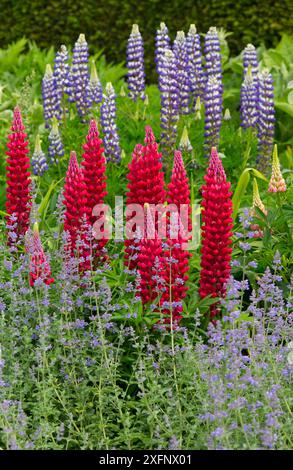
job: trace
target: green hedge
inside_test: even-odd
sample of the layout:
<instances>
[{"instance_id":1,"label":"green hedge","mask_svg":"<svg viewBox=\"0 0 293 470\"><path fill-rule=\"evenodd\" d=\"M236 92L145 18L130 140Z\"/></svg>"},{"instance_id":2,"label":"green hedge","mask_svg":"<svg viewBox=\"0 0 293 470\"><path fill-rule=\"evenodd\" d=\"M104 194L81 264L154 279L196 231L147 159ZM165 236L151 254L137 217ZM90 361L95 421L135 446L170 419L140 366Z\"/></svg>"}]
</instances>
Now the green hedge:
<instances>
[{"instance_id":1,"label":"green hedge","mask_svg":"<svg viewBox=\"0 0 293 470\"><path fill-rule=\"evenodd\" d=\"M104 2L96 0L1 0L0 25L0 46L2 47L24 36L35 41L42 47L53 45L57 48L61 43L72 44L80 32L85 33L92 50L104 48L107 60L118 62L125 61L126 41L133 23L138 23L145 41L148 78L152 78L151 73L154 49L154 33L161 21L165 21L172 35L179 29L187 29L190 23L195 23L200 32L206 32L209 26L217 26L233 32L228 41L233 53L238 53L249 41L258 45L263 41L268 46L276 45L281 32L293 33L292 23L290 11L292 11L292 0L138 0L108 0Z\"/></svg>"}]
</instances>

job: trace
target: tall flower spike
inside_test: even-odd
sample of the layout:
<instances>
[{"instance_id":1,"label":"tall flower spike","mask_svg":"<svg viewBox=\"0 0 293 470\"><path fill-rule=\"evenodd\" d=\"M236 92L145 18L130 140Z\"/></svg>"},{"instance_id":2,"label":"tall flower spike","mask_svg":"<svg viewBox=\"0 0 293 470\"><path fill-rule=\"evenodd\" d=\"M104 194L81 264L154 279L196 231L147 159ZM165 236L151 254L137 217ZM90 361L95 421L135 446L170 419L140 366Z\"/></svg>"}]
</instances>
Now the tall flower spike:
<instances>
[{"instance_id":1,"label":"tall flower spike","mask_svg":"<svg viewBox=\"0 0 293 470\"><path fill-rule=\"evenodd\" d=\"M127 186L128 190L126 198L127 207L131 204L137 204L143 207L145 203L152 204L163 204L165 200L164 175L162 168L161 155L158 151L158 146L155 140L154 135L150 126L146 126L146 130L145 147L139 144L135 147L131 163L129 165L129 171L127 178L129 182ZM139 250L139 240L130 238L125 240L125 264L132 270L136 268L137 264L137 253ZM137 227L133 227L134 234ZM130 220L131 216L127 218Z\"/></svg>"},{"instance_id":2,"label":"tall flower spike","mask_svg":"<svg viewBox=\"0 0 293 470\"><path fill-rule=\"evenodd\" d=\"M249 65L243 82L241 88L241 101L240 105L241 123L242 127L246 128L251 127L255 128L257 126L258 118L258 91L256 81L253 76L252 73L251 65Z\"/></svg>"},{"instance_id":3,"label":"tall flower spike","mask_svg":"<svg viewBox=\"0 0 293 470\"><path fill-rule=\"evenodd\" d=\"M110 82L106 84L105 93L103 96L103 102L101 106L101 124L104 138L103 139L105 150L105 155L107 159L116 162L120 162L121 156L121 151L119 137L116 122L116 103L115 101L116 97L114 89Z\"/></svg>"},{"instance_id":4,"label":"tall flower spike","mask_svg":"<svg viewBox=\"0 0 293 470\"><path fill-rule=\"evenodd\" d=\"M12 133L8 135L8 141L7 146L9 150L5 153L8 155L6 168L7 174L6 203L7 221L10 226L13 220L13 226L9 229L8 238L9 245L17 242L21 236L25 234L29 226L29 221L31 205L30 187L31 183L31 179L29 170L30 162L28 155L29 152L28 147L29 143L26 139L27 135L24 131L25 129L22 120L20 109L17 106L14 110L13 121L11 129Z\"/></svg>"},{"instance_id":5,"label":"tall flower spike","mask_svg":"<svg viewBox=\"0 0 293 470\"><path fill-rule=\"evenodd\" d=\"M267 173L271 156L273 150L275 114L274 103L274 91L272 75L265 69L263 72L259 74L259 101L258 124L258 158L257 156L258 167L262 172Z\"/></svg>"},{"instance_id":6,"label":"tall flower spike","mask_svg":"<svg viewBox=\"0 0 293 470\"><path fill-rule=\"evenodd\" d=\"M170 323L170 309L172 313L173 320L177 322L181 319L182 305L182 300L185 298L187 289L186 283L188 279L187 270L188 272L188 260L191 254L184 248L183 244L187 243L189 236L188 232L192 230L191 219L190 192L188 179L180 151L174 151L174 163L172 172L171 181L168 186L167 199L168 205L176 205L178 213L178 219L175 223L176 227L174 227L174 219L168 219L168 230L167 247L164 252L164 275L166 288L162 294L160 303L166 317L165 321Z\"/></svg>"},{"instance_id":7,"label":"tall flower spike","mask_svg":"<svg viewBox=\"0 0 293 470\"><path fill-rule=\"evenodd\" d=\"M37 223L35 223L32 231L27 232L26 241L26 250L30 256L29 271L29 278L30 286L33 287L40 281L47 285L53 284L54 280L51 274L51 270L50 265L45 255L40 237Z\"/></svg>"},{"instance_id":8,"label":"tall flower spike","mask_svg":"<svg viewBox=\"0 0 293 470\"><path fill-rule=\"evenodd\" d=\"M137 101L138 98L145 99L145 82L144 59L144 49L143 40L137 24L134 24L128 41L127 48L127 66L128 72L127 77L129 93L129 97L134 101Z\"/></svg>"},{"instance_id":9,"label":"tall flower spike","mask_svg":"<svg viewBox=\"0 0 293 470\"><path fill-rule=\"evenodd\" d=\"M252 212L255 213L254 209L257 208L262 211L265 215L267 215L267 211L261 199L257 182L256 178L254 178L253 183L253 203Z\"/></svg>"},{"instance_id":10,"label":"tall flower spike","mask_svg":"<svg viewBox=\"0 0 293 470\"><path fill-rule=\"evenodd\" d=\"M35 140L35 146L31 161L32 166L34 175L43 176L44 172L48 170L48 166L46 156L44 152L42 151L40 137L38 133Z\"/></svg>"},{"instance_id":11,"label":"tall flower spike","mask_svg":"<svg viewBox=\"0 0 293 470\"><path fill-rule=\"evenodd\" d=\"M160 293L162 281L158 279L160 271L162 270L162 241L158 236L152 216L146 205L145 207L146 231L145 235L141 240L137 263L140 280L139 290L143 306L144 305L155 300Z\"/></svg>"},{"instance_id":12,"label":"tall flower spike","mask_svg":"<svg viewBox=\"0 0 293 470\"><path fill-rule=\"evenodd\" d=\"M286 184L281 171L280 164L278 156L278 151L276 143L274 146L272 165L272 172L269 184L268 191L269 192L285 192L287 188L286 189Z\"/></svg>"},{"instance_id":13,"label":"tall flower spike","mask_svg":"<svg viewBox=\"0 0 293 470\"><path fill-rule=\"evenodd\" d=\"M222 110L223 112L222 100L221 83L216 76L210 76L207 82L205 92L205 150L207 155L209 155L212 147L217 147L219 143L221 125L222 123Z\"/></svg>"},{"instance_id":14,"label":"tall flower spike","mask_svg":"<svg viewBox=\"0 0 293 470\"><path fill-rule=\"evenodd\" d=\"M88 134L86 138L86 142L83 146L84 152L82 156L83 158L81 165L83 168L83 175L85 186L85 211L88 222L92 228L97 219L93 215L93 210L96 205L104 203L104 199L107 194L106 187L106 160L103 153L102 141L99 137L97 126L95 120L91 120ZM95 255L98 256L107 242L106 233L105 234L105 238L97 241L98 249Z\"/></svg>"},{"instance_id":15,"label":"tall flower spike","mask_svg":"<svg viewBox=\"0 0 293 470\"><path fill-rule=\"evenodd\" d=\"M47 64L45 74L42 81L42 94L43 102L44 116L46 123L46 127L50 127L49 126L50 121L53 117L60 118L60 104L57 91L56 82L51 66Z\"/></svg>"},{"instance_id":16,"label":"tall flower spike","mask_svg":"<svg viewBox=\"0 0 293 470\"><path fill-rule=\"evenodd\" d=\"M201 299L209 295L213 298L218 297L224 297L226 292L226 284L230 275L231 269L231 258L232 230L233 226L232 215L232 206L230 184L227 180L223 166L216 149L212 147L209 165L205 179L206 184L202 186L202 237L200 283L199 292ZM213 304L210 309L210 316L213 317L218 314L218 310L217 305Z\"/></svg>"},{"instance_id":17,"label":"tall flower spike","mask_svg":"<svg viewBox=\"0 0 293 470\"><path fill-rule=\"evenodd\" d=\"M64 149L59 130L58 122L56 118L53 118L52 123L52 127L50 133L48 137L49 141L49 145L48 150L49 160L50 164L57 164L59 160L58 161L58 157L62 157L64 154Z\"/></svg>"},{"instance_id":18,"label":"tall flower spike","mask_svg":"<svg viewBox=\"0 0 293 470\"><path fill-rule=\"evenodd\" d=\"M164 156L169 156L172 154L174 146L176 142L177 132L177 125L179 117L179 93L177 77L177 69L175 56L171 50L167 50L163 58L160 82L161 102L161 126L162 130L161 137L161 143Z\"/></svg>"},{"instance_id":19,"label":"tall flower spike","mask_svg":"<svg viewBox=\"0 0 293 470\"><path fill-rule=\"evenodd\" d=\"M58 105L59 108L62 109L62 100L64 93L68 93L68 83L70 67L68 62L69 58L68 51L65 45L61 45L59 50L56 54L54 64L54 75L56 90Z\"/></svg>"},{"instance_id":20,"label":"tall flower spike","mask_svg":"<svg viewBox=\"0 0 293 470\"><path fill-rule=\"evenodd\" d=\"M177 78L179 98L179 114L189 114L189 89L188 66L187 46L186 42L185 33L182 31L178 31L175 40L174 39L173 51L176 61L177 74Z\"/></svg>"},{"instance_id":21,"label":"tall flower spike","mask_svg":"<svg viewBox=\"0 0 293 470\"><path fill-rule=\"evenodd\" d=\"M164 22L160 23L160 27L157 31L156 37L155 54L156 70L159 76L159 81L160 79L160 75L163 69L163 61L166 50L170 50L170 40L167 26L166 26Z\"/></svg>"},{"instance_id":22,"label":"tall flower spike","mask_svg":"<svg viewBox=\"0 0 293 470\"><path fill-rule=\"evenodd\" d=\"M99 104L102 100L103 94L102 86L98 76L97 71L94 60L92 60L91 65L91 72L89 84L88 95L88 99L91 106L95 104Z\"/></svg>"},{"instance_id":23,"label":"tall flower spike","mask_svg":"<svg viewBox=\"0 0 293 470\"><path fill-rule=\"evenodd\" d=\"M243 52L243 58L244 78L246 75L250 66L251 70L251 73L254 79L255 77L256 79L258 72L258 67L259 67L256 50L254 46L252 44L248 44L245 48Z\"/></svg>"},{"instance_id":24,"label":"tall flower spike","mask_svg":"<svg viewBox=\"0 0 293 470\"><path fill-rule=\"evenodd\" d=\"M88 47L84 34L80 34L78 39L73 49L73 55L72 64L70 72L70 101L74 101L76 104L79 116L81 117L82 121L85 121L88 112L89 104L88 98L89 80L90 79L89 72L88 60L89 56Z\"/></svg>"},{"instance_id":25,"label":"tall flower spike","mask_svg":"<svg viewBox=\"0 0 293 470\"><path fill-rule=\"evenodd\" d=\"M195 107L196 101L198 97L202 97L204 93L205 84L205 80L204 71L202 63L202 55L201 50L200 37L198 33L194 24L191 24L189 31L187 35L186 42L188 61L188 72L190 92L191 92L193 101L193 108Z\"/></svg>"},{"instance_id":26,"label":"tall flower spike","mask_svg":"<svg viewBox=\"0 0 293 470\"><path fill-rule=\"evenodd\" d=\"M222 77L221 52L219 36L216 27L211 27L207 33L205 37L204 51L205 55L205 67L206 79L210 78L211 76L215 76L221 83Z\"/></svg>"},{"instance_id":27,"label":"tall flower spike","mask_svg":"<svg viewBox=\"0 0 293 470\"><path fill-rule=\"evenodd\" d=\"M64 223L64 229L69 235L68 248L72 256L74 256L76 248L76 244L78 236L82 231L82 222L85 215L85 186L82 171L78 164L76 154L75 152L71 152L68 169L66 175L63 195L64 199L63 202L65 206Z\"/></svg>"}]
</instances>

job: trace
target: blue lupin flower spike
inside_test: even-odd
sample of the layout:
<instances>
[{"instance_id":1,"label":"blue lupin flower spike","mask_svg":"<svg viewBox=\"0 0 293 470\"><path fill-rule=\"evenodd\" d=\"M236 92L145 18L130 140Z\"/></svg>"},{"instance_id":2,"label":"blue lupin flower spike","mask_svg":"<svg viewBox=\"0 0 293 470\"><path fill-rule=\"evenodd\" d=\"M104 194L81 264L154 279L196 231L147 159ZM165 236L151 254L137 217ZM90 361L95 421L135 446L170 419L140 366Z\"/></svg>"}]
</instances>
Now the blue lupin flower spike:
<instances>
[{"instance_id":1,"label":"blue lupin flower spike","mask_svg":"<svg viewBox=\"0 0 293 470\"><path fill-rule=\"evenodd\" d=\"M274 98L274 94L273 79L271 73L267 70L265 70L259 74L259 83L258 110L258 158L257 156L258 167L262 172L267 173L268 171L272 154L274 142L275 119Z\"/></svg>"},{"instance_id":2,"label":"blue lupin flower spike","mask_svg":"<svg viewBox=\"0 0 293 470\"><path fill-rule=\"evenodd\" d=\"M145 82L144 59L144 49L143 40L137 24L134 24L130 35L128 40L127 49L127 67L128 71L127 78L129 92L129 96L133 101L137 101L138 98L145 99Z\"/></svg>"},{"instance_id":3,"label":"blue lupin flower spike","mask_svg":"<svg viewBox=\"0 0 293 470\"><path fill-rule=\"evenodd\" d=\"M120 162L121 158L121 151L119 137L116 122L116 105L115 100L116 96L112 83L108 82L106 86L101 107L101 123L103 134L104 149L106 158L111 161Z\"/></svg>"},{"instance_id":4,"label":"blue lupin flower spike","mask_svg":"<svg viewBox=\"0 0 293 470\"><path fill-rule=\"evenodd\" d=\"M186 44L186 40L185 35L183 31L178 31L176 37L174 41L173 50L176 61L177 73L177 78L179 94L179 114L189 114L189 89L188 66L187 49Z\"/></svg>"},{"instance_id":5,"label":"blue lupin flower spike","mask_svg":"<svg viewBox=\"0 0 293 470\"><path fill-rule=\"evenodd\" d=\"M40 138L39 133L36 137L35 142L35 146L31 161L32 166L34 175L43 176L44 172L48 170L48 166L46 156L44 152L42 151Z\"/></svg>"},{"instance_id":6,"label":"blue lupin flower spike","mask_svg":"<svg viewBox=\"0 0 293 470\"><path fill-rule=\"evenodd\" d=\"M52 164L57 164L59 160L58 157L60 157L64 155L64 149L59 130L58 122L56 118L53 118L52 123L52 127L48 138L49 140L49 149L48 147L49 163Z\"/></svg>"}]
</instances>

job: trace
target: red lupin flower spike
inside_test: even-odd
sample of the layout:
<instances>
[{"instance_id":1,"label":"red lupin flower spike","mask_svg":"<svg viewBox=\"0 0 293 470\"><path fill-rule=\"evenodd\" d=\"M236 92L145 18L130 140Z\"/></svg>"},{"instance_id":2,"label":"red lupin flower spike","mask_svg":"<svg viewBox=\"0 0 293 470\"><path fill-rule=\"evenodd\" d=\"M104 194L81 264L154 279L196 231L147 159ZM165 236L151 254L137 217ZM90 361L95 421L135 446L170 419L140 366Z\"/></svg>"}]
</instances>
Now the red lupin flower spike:
<instances>
[{"instance_id":1,"label":"red lupin flower spike","mask_svg":"<svg viewBox=\"0 0 293 470\"><path fill-rule=\"evenodd\" d=\"M174 157L174 163L171 177L171 181L168 185L167 201L169 205L176 205L178 213L178 219L173 228L168 216L168 229L167 248L165 253L164 275L167 287L163 293L161 299L161 305L166 316L165 322L170 322L170 312L172 312L172 317L173 321L178 323L181 318L182 306L182 301L186 295L187 288L186 283L188 279L187 273L188 269L188 260L190 256L190 252L186 250L184 245L188 243L189 235L185 232L190 232L192 228L191 221L191 212L189 183L183 161L181 152L175 150ZM187 220L182 220L185 215Z\"/></svg>"},{"instance_id":2,"label":"red lupin flower spike","mask_svg":"<svg viewBox=\"0 0 293 470\"><path fill-rule=\"evenodd\" d=\"M104 151L95 120L90 120L90 126L88 134L86 138L86 142L83 146L84 152L82 156L83 158L81 164L83 168L83 175L85 187L85 212L89 223L92 228L97 219L93 214L93 210L96 205L104 203L104 199L107 194L106 187L106 160L104 155ZM98 247L97 251L95 252L95 256L97 256L105 245L107 241L106 234L104 238L96 242Z\"/></svg>"},{"instance_id":3,"label":"red lupin flower spike","mask_svg":"<svg viewBox=\"0 0 293 470\"><path fill-rule=\"evenodd\" d=\"M145 203L158 205L159 204L164 204L165 199L164 178L164 174L162 170L161 153L158 152L158 145L155 141L154 133L149 125L146 129L145 146L137 145L134 150L132 161L129 166L129 172L127 177L129 181L128 186L128 190L126 201L127 205L134 204L138 204L143 207ZM137 262L137 255L136 250L139 244L134 240L126 239L125 244L125 264L132 270L136 268ZM135 233L135 225L133 230ZM131 217L131 216L128 217L128 221Z\"/></svg>"},{"instance_id":4,"label":"red lupin flower spike","mask_svg":"<svg viewBox=\"0 0 293 470\"><path fill-rule=\"evenodd\" d=\"M25 234L29 226L29 221L31 205L30 187L31 183L30 173L29 169L30 165L30 161L28 155L29 152L28 147L29 143L26 139L27 135L24 131L25 129L22 120L20 109L15 106L13 120L11 129L12 133L8 137L8 141L7 146L9 150L5 153L8 155L6 168L7 172L6 206L7 218L9 224L14 226L9 231L9 245L18 241L19 237Z\"/></svg>"},{"instance_id":5,"label":"red lupin flower spike","mask_svg":"<svg viewBox=\"0 0 293 470\"><path fill-rule=\"evenodd\" d=\"M233 226L232 215L232 206L230 184L226 179L225 172L221 161L218 155L216 148L212 148L209 166L205 178L206 184L202 186L202 236L200 284L199 294L201 298L211 295L211 297L224 297L226 292L226 283L230 275L231 269L230 263L231 259L232 230ZM218 309L216 305L212 305L210 311L211 318L218 314Z\"/></svg>"},{"instance_id":6,"label":"red lupin flower spike","mask_svg":"<svg viewBox=\"0 0 293 470\"><path fill-rule=\"evenodd\" d=\"M83 220L85 217L85 188L82 170L78 165L76 153L71 151L68 169L66 174L63 197L64 195L64 204L66 208L64 219L64 229L69 234L69 238L67 246L70 250L72 256L75 256L76 244L78 237L82 232Z\"/></svg>"},{"instance_id":7,"label":"red lupin flower spike","mask_svg":"<svg viewBox=\"0 0 293 470\"><path fill-rule=\"evenodd\" d=\"M36 281L40 281L48 285L49 285L55 281L51 274L51 269L49 263L46 258L42 245L37 224L34 224L33 231L27 232L26 243L26 251L30 254L29 274L29 278L30 286L35 286Z\"/></svg>"}]
</instances>

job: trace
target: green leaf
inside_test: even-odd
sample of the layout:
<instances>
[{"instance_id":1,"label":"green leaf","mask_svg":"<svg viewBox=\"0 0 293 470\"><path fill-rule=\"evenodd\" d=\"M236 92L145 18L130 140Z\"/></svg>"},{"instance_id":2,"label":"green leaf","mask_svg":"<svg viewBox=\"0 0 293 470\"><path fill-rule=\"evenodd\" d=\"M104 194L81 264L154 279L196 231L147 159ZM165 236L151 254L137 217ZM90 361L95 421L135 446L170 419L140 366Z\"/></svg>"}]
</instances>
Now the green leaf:
<instances>
[{"instance_id":1,"label":"green leaf","mask_svg":"<svg viewBox=\"0 0 293 470\"><path fill-rule=\"evenodd\" d=\"M248 184L250 180L250 170L251 169L247 168L242 173L239 179L232 199L233 209L233 218L235 219L237 215L240 205L242 198L244 195Z\"/></svg>"},{"instance_id":2,"label":"green leaf","mask_svg":"<svg viewBox=\"0 0 293 470\"><path fill-rule=\"evenodd\" d=\"M291 103L277 101L276 103L275 101L275 107L280 110L288 114L292 117L293 117L293 104L289 104Z\"/></svg>"}]
</instances>

